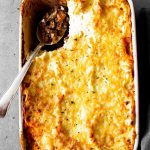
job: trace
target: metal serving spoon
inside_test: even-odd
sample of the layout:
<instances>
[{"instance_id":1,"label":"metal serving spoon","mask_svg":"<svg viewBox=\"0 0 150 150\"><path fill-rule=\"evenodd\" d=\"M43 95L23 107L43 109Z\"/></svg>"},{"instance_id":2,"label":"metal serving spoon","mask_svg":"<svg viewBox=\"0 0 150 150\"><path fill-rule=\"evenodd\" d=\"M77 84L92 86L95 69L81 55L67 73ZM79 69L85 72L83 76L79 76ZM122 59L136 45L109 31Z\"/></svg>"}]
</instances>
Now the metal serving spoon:
<instances>
[{"instance_id":1,"label":"metal serving spoon","mask_svg":"<svg viewBox=\"0 0 150 150\"><path fill-rule=\"evenodd\" d=\"M13 100L19 87L31 64L33 60L37 55L41 48L45 45L53 45L58 43L63 37L67 29L68 23L68 17L65 8L62 6L58 6L56 7L45 15L40 22L37 28L37 32L36 33L37 37L40 42L34 50L33 52L28 59L19 73L10 87L2 97L0 101L0 117L2 118L5 116L8 109L9 103L10 105L11 100Z\"/></svg>"}]
</instances>

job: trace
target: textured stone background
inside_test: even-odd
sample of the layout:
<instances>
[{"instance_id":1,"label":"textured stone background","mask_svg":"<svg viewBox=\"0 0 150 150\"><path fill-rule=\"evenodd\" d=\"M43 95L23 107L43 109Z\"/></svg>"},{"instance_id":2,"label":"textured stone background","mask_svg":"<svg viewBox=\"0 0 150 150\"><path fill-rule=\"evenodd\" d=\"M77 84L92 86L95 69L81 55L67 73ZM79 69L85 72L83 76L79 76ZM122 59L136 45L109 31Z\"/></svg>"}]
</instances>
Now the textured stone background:
<instances>
[{"instance_id":1,"label":"textured stone background","mask_svg":"<svg viewBox=\"0 0 150 150\"><path fill-rule=\"evenodd\" d=\"M19 12L19 8L21 0L0 0L0 96L2 95L3 91L5 91L9 86L17 74L18 70L18 51L19 53L18 46L19 41L18 43L19 36L18 38L19 31L18 33ZM0 150L20 150L18 126L18 97L17 95L15 99L12 103L7 115L5 119L0 119ZM142 150L150 150L150 147L148 143L150 136L148 130L148 125L147 126L142 126L142 128L146 128L146 130L141 132L143 134L141 135L142 141ZM150 8L150 0L134 0L135 7L136 11L136 17L138 18L141 8ZM141 79L142 85L146 87ZM145 109L143 104L141 109ZM148 116L145 114L141 114L139 115ZM144 77L143 73L140 77ZM139 26L138 29L139 31L141 26ZM142 53L144 57L146 55ZM148 120L145 124L148 124ZM147 105L150 103L146 103ZM148 67L150 67L149 64ZM144 118L147 119L147 117ZM142 62L141 65L142 67Z\"/></svg>"}]
</instances>

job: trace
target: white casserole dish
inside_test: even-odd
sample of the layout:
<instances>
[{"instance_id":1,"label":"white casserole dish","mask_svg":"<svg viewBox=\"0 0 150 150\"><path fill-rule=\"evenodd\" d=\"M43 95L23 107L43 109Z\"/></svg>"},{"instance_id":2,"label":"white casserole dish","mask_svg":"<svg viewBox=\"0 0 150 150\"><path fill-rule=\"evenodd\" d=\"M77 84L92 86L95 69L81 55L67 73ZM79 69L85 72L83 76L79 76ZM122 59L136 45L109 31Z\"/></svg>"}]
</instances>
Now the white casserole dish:
<instances>
[{"instance_id":1,"label":"white casserole dish","mask_svg":"<svg viewBox=\"0 0 150 150\"><path fill-rule=\"evenodd\" d=\"M32 29L36 27L34 26L40 19L40 17L38 18L35 17L35 14L41 11L43 11L43 13L48 9L50 5L53 5L54 1L52 0L23 0L21 5L20 12L19 40L19 69L21 69L22 65L23 64L25 60L24 59L28 57L28 54L27 54L29 51L34 49L38 43L39 42L32 37L36 37L36 31L30 29ZM133 49L134 65L134 75L135 95L135 107L136 125L135 123L136 131L136 135L134 147L134 150L137 150L138 146L139 134L139 109L138 82L138 74L137 55L136 36L135 17L134 7L133 4L132 0L128 0L130 6L131 12L132 32L132 45ZM23 110L22 103L23 97L21 93L21 89L20 87L19 94L19 126L20 140L22 147L23 150L24 150L23 127L23 113L22 115ZM31 19L34 18L33 20Z\"/></svg>"}]
</instances>

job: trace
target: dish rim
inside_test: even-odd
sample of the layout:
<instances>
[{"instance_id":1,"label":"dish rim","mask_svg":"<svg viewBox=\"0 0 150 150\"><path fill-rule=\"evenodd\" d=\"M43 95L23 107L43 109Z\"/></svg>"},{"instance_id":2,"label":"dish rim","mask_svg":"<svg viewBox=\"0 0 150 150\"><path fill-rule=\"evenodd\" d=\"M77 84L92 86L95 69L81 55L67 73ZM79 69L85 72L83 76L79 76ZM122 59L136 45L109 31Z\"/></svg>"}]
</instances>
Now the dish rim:
<instances>
[{"instance_id":1,"label":"dish rim","mask_svg":"<svg viewBox=\"0 0 150 150\"><path fill-rule=\"evenodd\" d=\"M136 119L135 124L136 136L134 144L134 150L136 150L138 149L139 137L139 91L138 74L138 65L137 48L136 31L136 27L135 12L134 5L132 0L127 0L129 4L131 12L131 24L132 42L133 55L134 61L134 79L135 99L135 117ZM19 136L21 147L22 150L22 146L23 130L23 116L22 105L21 90L21 86L19 89L18 95L19 93ZM22 66L22 39L23 37L22 32L23 34L22 27L22 14L20 9L19 18L19 71L21 70ZM24 1L26 0L22 0L21 5Z\"/></svg>"}]
</instances>

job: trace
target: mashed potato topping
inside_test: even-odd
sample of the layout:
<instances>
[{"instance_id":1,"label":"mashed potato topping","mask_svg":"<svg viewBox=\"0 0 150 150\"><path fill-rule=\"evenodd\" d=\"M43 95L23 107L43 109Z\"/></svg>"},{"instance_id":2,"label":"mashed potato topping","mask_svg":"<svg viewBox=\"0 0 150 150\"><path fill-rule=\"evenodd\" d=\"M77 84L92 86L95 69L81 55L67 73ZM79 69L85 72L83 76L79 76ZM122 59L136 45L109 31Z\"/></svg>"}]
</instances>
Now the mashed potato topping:
<instances>
[{"instance_id":1,"label":"mashed potato topping","mask_svg":"<svg viewBox=\"0 0 150 150\"><path fill-rule=\"evenodd\" d=\"M43 52L40 56L36 57L29 71L24 80L23 85L24 85L23 92L25 98L23 106L24 108L24 127L26 131L26 141L28 149L37 150L132 150L134 145L135 137L135 106L134 91L133 58L131 36L131 20L130 7L127 0L68 0L67 2L70 20L69 37L65 42L64 46L52 52Z\"/></svg>"}]
</instances>

